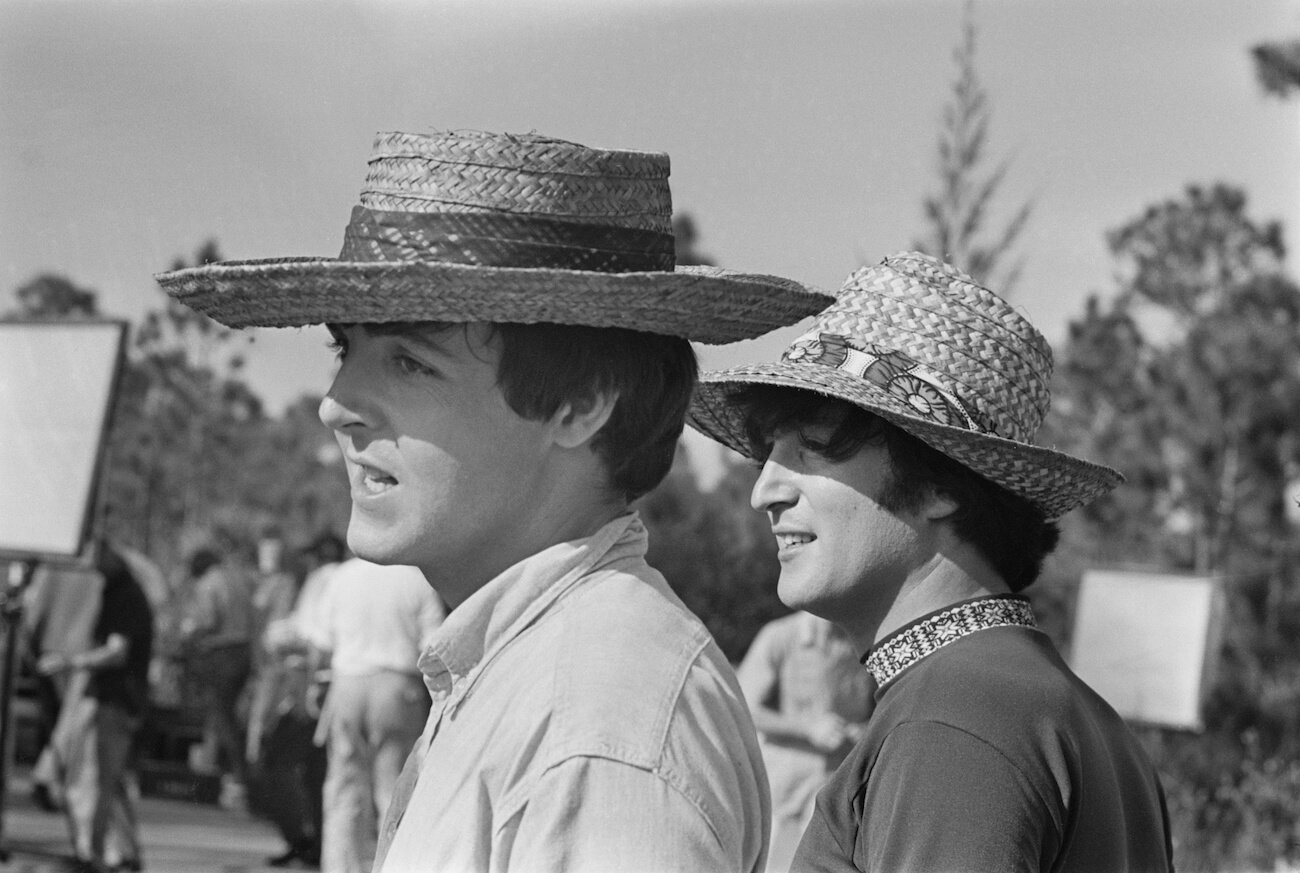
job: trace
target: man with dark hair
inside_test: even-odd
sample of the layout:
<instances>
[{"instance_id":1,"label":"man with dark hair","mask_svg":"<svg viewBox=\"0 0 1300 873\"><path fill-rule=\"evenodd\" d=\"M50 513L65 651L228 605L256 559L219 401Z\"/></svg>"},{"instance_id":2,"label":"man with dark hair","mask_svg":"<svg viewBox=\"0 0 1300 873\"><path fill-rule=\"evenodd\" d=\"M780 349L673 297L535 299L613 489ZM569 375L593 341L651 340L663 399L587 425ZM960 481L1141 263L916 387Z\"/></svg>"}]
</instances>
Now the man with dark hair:
<instances>
[{"instance_id":1,"label":"man with dark hair","mask_svg":"<svg viewBox=\"0 0 1300 873\"><path fill-rule=\"evenodd\" d=\"M384 133L377 140L361 205L353 210L340 260L295 259L208 265L161 276L168 293L231 326L328 323L338 347L340 368L319 412L343 450L352 484L349 548L372 563L417 565L451 611L418 663L434 703L382 826L374 870L762 870L767 841L767 787L754 730L733 672L707 631L645 562L646 532L628 502L656 486L670 468L697 372L690 341L721 342L756 336L821 309L828 299L786 280L697 267L675 268L666 155L602 150L532 135Z\"/></svg>"},{"instance_id":2,"label":"man with dark hair","mask_svg":"<svg viewBox=\"0 0 1300 873\"><path fill-rule=\"evenodd\" d=\"M704 376L690 419L700 430L763 464L751 502L770 517L781 564L778 593L786 604L832 620L852 637L875 684L875 708L862 738L821 791L791 868L800 871L1170 870L1173 856L1163 790L1140 744L1113 709L1073 674L1036 624L1023 589L1034 581L1059 536L1055 519L1122 482L1118 472L1031 443L1049 404L1051 352L1042 336L1009 305L956 269L924 254L904 253L854 273L809 331L794 341L779 363L742 366Z\"/></svg>"}]
</instances>

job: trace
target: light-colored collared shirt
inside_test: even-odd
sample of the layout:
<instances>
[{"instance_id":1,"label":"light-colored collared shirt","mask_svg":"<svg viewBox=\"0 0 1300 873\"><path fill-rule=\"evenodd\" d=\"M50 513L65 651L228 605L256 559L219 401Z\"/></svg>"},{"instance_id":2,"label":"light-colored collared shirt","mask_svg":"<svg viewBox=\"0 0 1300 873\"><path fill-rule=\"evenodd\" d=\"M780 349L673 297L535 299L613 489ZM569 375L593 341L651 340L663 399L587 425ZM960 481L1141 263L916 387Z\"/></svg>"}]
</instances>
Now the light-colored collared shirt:
<instances>
[{"instance_id":1,"label":"light-colored collared shirt","mask_svg":"<svg viewBox=\"0 0 1300 873\"><path fill-rule=\"evenodd\" d=\"M334 675L357 677L385 671L415 674L422 649L430 642L444 615L443 605L419 569L408 566L382 566L353 557L339 565L327 578L309 619L299 626L311 644L331 653L330 666Z\"/></svg>"},{"instance_id":2,"label":"light-colored collared shirt","mask_svg":"<svg viewBox=\"0 0 1300 873\"><path fill-rule=\"evenodd\" d=\"M375 870L393 873L412 871L762 871L766 853L770 798L754 729L733 672L706 629L644 561L647 533L634 513L613 520L590 538L556 545L511 567L452 611L419 662L434 701L429 721L408 762L381 832Z\"/></svg>"}]
</instances>

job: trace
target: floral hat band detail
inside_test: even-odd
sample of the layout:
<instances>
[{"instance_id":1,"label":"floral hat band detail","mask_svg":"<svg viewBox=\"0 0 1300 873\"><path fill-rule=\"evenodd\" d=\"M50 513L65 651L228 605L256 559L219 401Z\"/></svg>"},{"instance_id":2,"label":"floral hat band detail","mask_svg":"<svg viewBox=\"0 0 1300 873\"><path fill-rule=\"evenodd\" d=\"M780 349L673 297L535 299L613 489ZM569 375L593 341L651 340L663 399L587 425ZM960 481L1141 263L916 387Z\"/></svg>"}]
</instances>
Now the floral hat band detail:
<instances>
[{"instance_id":1,"label":"floral hat band detail","mask_svg":"<svg viewBox=\"0 0 1300 873\"><path fill-rule=\"evenodd\" d=\"M991 433L990 428L977 422L976 418L955 394L945 386L941 375L903 353L864 343L856 343L848 337L813 330L796 339L783 355L783 360L792 363L810 363L833 367L874 384L906 405L914 414L937 423L983 433Z\"/></svg>"}]
</instances>

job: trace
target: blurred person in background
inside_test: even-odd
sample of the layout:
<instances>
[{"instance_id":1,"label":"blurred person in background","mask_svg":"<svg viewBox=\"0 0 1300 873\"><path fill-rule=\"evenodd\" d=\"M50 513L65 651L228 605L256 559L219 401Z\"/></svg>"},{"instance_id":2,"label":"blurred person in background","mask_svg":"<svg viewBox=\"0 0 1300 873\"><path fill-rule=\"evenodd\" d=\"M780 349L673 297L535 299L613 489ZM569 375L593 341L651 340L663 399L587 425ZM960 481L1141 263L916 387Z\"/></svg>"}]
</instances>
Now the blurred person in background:
<instances>
[{"instance_id":1,"label":"blurred person in background","mask_svg":"<svg viewBox=\"0 0 1300 873\"><path fill-rule=\"evenodd\" d=\"M264 532L257 542L257 567L253 598L254 627L251 636L254 641L260 641L266 629L271 623L287 617L292 611L304 577L292 567L287 566L284 541L278 529L272 528ZM255 674L261 667L260 660L264 653L263 647L258 644L253 647L253 666Z\"/></svg>"},{"instance_id":2,"label":"blurred person in background","mask_svg":"<svg viewBox=\"0 0 1300 873\"><path fill-rule=\"evenodd\" d=\"M31 583L23 594L23 631L30 660L33 665L45 654L78 655L91 648L92 634L99 613L103 576L95 567L42 563L37 567ZM66 728L67 716L72 710L69 704L84 694L86 674L62 670L46 676L36 671L38 700L43 738L42 747L31 773L33 800L39 808L51 812L62 810L62 776L54 736Z\"/></svg>"},{"instance_id":3,"label":"blurred person in background","mask_svg":"<svg viewBox=\"0 0 1300 873\"><path fill-rule=\"evenodd\" d=\"M106 542L99 543L96 565L104 580L89 650L76 654L49 651L38 660L38 670L45 675L70 675L71 681L84 683L84 692L66 703L68 710L54 743L63 779L66 814L78 867L84 871L141 870L142 862L133 798L128 779L132 746L148 702L148 675L153 643L153 612L148 598L120 555Z\"/></svg>"},{"instance_id":4,"label":"blurred person in background","mask_svg":"<svg viewBox=\"0 0 1300 873\"><path fill-rule=\"evenodd\" d=\"M323 597L332 577L347 556L347 547L343 539L332 531L326 531L318 536L306 549L304 555L306 571L304 580L294 604L291 626L294 638L309 644L311 629L321 625L318 614Z\"/></svg>"},{"instance_id":5,"label":"blurred person in background","mask_svg":"<svg viewBox=\"0 0 1300 873\"><path fill-rule=\"evenodd\" d=\"M759 630L736 673L751 708L768 772L772 798L772 835L767 870L777 873L788 871L800 838L812 817L817 793L863 734L873 705L874 682L861 664L854 643L843 630L827 620L803 611L774 620Z\"/></svg>"},{"instance_id":6,"label":"blurred person in background","mask_svg":"<svg viewBox=\"0 0 1300 873\"><path fill-rule=\"evenodd\" d=\"M1060 532L1056 519L1114 488L1123 478L1118 472L1032 443L1050 402L1051 351L1045 339L1019 312L961 271L933 257L909 251L852 273L838 297L776 362L743 365L703 376L690 416L694 427L763 464L750 501L768 516L778 544L780 598L787 605L831 620L846 630L876 686L874 708L861 739L822 789L791 868L802 871L1167 871L1173 869L1168 811L1160 780L1142 745L1115 710L1071 671L1046 634L1038 630L1025 589L1035 581Z\"/></svg>"},{"instance_id":7,"label":"blurred person in background","mask_svg":"<svg viewBox=\"0 0 1300 873\"><path fill-rule=\"evenodd\" d=\"M178 636L187 675L195 685L203 712L205 737L197 752L198 769L223 773L223 802L229 802L232 794L240 794L245 778L244 733L239 715L241 697L251 674L253 637L256 626L254 574L250 565L251 549L245 550L232 538L226 538L225 544L198 548L191 557L188 568L194 583L179 623Z\"/></svg>"},{"instance_id":8,"label":"blurred person in background","mask_svg":"<svg viewBox=\"0 0 1300 873\"><path fill-rule=\"evenodd\" d=\"M398 565L381 566L353 557L333 571L315 608L315 626L303 626L310 644L328 657L330 681L315 737L327 750L321 866L324 873L368 873L374 859L379 823L385 814L404 762L422 731L431 703L417 663L443 619L446 610L418 568Z\"/></svg>"},{"instance_id":9,"label":"blurred person in background","mask_svg":"<svg viewBox=\"0 0 1300 873\"><path fill-rule=\"evenodd\" d=\"M247 755L250 770L249 801L254 811L273 822L286 843L286 851L267 860L271 867L319 866L323 828L323 791L326 768L326 751L314 741L320 712L321 693L320 668L329 656L312 645L309 639L310 628L321 626L317 614L330 578L344 556L345 547L339 536L326 532L301 551L296 569L305 576L290 615L268 623L261 640L267 664L250 708Z\"/></svg>"}]
</instances>

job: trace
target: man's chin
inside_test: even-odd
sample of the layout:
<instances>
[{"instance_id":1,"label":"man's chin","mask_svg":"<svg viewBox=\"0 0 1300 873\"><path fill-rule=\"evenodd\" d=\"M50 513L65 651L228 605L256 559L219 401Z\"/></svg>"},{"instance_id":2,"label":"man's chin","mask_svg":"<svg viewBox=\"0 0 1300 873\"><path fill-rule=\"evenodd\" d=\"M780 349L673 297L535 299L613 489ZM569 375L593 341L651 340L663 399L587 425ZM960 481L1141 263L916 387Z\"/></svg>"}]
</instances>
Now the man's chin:
<instances>
[{"instance_id":1,"label":"man's chin","mask_svg":"<svg viewBox=\"0 0 1300 873\"><path fill-rule=\"evenodd\" d=\"M778 581L777 592L779 598L785 606L795 610L809 611L810 599L805 580L799 579L793 574L786 572L784 568Z\"/></svg>"},{"instance_id":2,"label":"man's chin","mask_svg":"<svg viewBox=\"0 0 1300 873\"><path fill-rule=\"evenodd\" d=\"M348 546L353 555L369 562L382 565L406 564L413 563L406 557L406 550L388 536L384 536L365 525L359 525L354 517L348 528L347 540Z\"/></svg>"}]
</instances>

